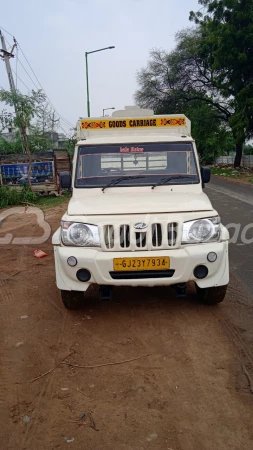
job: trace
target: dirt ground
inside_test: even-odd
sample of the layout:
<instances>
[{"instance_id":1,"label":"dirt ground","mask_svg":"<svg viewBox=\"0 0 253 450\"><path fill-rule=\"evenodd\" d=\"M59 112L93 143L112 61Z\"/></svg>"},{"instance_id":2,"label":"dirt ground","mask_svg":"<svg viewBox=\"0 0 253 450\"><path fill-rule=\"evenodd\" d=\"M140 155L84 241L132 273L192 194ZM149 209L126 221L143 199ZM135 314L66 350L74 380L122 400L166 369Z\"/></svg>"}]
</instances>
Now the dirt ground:
<instances>
[{"instance_id":1,"label":"dirt ground","mask_svg":"<svg viewBox=\"0 0 253 450\"><path fill-rule=\"evenodd\" d=\"M50 255L38 260L31 255L36 246L4 245L0 246L0 371L0 405L1 411L0 450L49 450L69 448L75 450L250 450L253 446L253 317L252 298L242 285L232 276L226 301L218 307L203 307L198 304L193 288L187 300L176 300L172 290L159 289L115 288L112 302L101 303L96 289L91 289L84 310L73 312L64 310L55 282L53 250L50 240L38 247ZM0 238L11 229L15 237L42 235L33 215L21 220L19 215L8 218L0 230ZM58 227L65 205L46 211L46 218L54 230ZM92 366L125 361L140 358L133 361L91 368L74 367L74 365ZM48 375L40 376L54 368Z\"/></svg>"}]
</instances>

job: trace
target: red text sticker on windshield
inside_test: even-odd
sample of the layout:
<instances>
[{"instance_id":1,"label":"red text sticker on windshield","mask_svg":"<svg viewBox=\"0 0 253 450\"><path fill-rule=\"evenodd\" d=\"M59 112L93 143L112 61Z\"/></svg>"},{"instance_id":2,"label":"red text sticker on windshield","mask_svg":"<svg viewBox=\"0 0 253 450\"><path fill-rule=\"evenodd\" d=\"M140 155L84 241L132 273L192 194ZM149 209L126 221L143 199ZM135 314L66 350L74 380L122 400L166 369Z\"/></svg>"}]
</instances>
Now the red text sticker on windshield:
<instances>
[{"instance_id":1,"label":"red text sticker on windshield","mask_svg":"<svg viewBox=\"0 0 253 450\"><path fill-rule=\"evenodd\" d=\"M136 152L136 153L140 152L144 152L144 148L135 147L131 147L131 152Z\"/></svg>"},{"instance_id":2,"label":"red text sticker on windshield","mask_svg":"<svg viewBox=\"0 0 253 450\"><path fill-rule=\"evenodd\" d=\"M136 147L120 147L120 153L128 153L130 152L135 153L144 152L144 148Z\"/></svg>"}]
</instances>

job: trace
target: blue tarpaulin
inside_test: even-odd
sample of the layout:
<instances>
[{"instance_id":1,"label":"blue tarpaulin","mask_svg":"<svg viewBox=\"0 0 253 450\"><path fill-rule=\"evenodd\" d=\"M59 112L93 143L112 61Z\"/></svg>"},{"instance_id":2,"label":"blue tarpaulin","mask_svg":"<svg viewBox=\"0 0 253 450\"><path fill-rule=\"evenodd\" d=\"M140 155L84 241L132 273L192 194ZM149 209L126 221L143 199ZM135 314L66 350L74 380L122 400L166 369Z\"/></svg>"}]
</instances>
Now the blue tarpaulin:
<instances>
[{"instance_id":1,"label":"blue tarpaulin","mask_svg":"<svg viewBox=\"0 0 253 450\"><path fill-rule=\"evenodd\" d=\"M3 164L0 166L0 170L2 177L3 184L7 181L19 182L17 181L22 178L27 177L29 164L27 163L17 163L15 164ZM42 179L52 179L54 175L53 161L46 161L42 162L33 162L32 165L31 176L39 182L41 178Z\"/></svg>"}]
</instances>

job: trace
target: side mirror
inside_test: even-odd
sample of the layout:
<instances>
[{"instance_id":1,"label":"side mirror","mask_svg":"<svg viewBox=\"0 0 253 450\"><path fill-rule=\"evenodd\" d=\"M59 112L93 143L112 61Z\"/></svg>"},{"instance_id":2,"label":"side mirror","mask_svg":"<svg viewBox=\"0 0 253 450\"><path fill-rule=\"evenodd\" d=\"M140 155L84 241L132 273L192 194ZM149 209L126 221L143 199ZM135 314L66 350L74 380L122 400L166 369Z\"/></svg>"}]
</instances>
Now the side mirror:
<instances>
[{"instance_id":1,"label":"side mirror","mask_svg":"<svg viewBox=\"0 0 253 450\"><path fill-rule=\"evenodd\" d=\"M209 167L202 167L201 170L202 185L204 188L206 182L207 184L210 180L211 176L211 171Z\"/></svg>"},{"instance_id":2,"label":"side mirror","mask_svg":"<svg viewBox=\"0 0 253 450\"><path fill-rule=\"evenodd\" d=\"M59 176L60 178L60 184L61 188L63 188L67 189L71 188L71 176L69 172L65 171L66 172L60 172Z\"/></svg>"}]
</instances>

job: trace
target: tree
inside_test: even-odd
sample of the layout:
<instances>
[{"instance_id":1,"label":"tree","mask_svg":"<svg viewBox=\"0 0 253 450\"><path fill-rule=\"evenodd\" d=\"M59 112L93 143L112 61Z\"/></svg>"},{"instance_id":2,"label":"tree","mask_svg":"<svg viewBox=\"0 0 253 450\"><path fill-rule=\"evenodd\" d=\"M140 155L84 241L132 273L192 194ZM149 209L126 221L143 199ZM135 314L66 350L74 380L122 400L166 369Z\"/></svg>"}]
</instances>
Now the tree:
<instances>
[{"instance_id":1,"label":"tree","mask_svg":"<svg viewBox=\"0 0 253 450\"><path fill-rule=\"evenodd\" d=\"M192 133L197 143L199 153L203 161L209 162L224 150L229 151L234 147L229 125L229 119L233 111L233 105L230 99L223 98L218 89L213 83L214 71L207 67L205 59L197 55L201 39L201 35L197 29L186 29L177 34L177 44L175 50L169 53L159 50L153 50L150 55L150 59L146 68L142 69L137 76L140 87L135 96L136 102L144 107L150 107L154 109L156 114L185 113L192 122Z\"/></svg>"},{"instance_id":2,"label":"tree","mask_svg":"<svg viewBox=\"0 0 253 450\"><path fill-rule=\"evenodd\" d=\"M8 106L14 107L15 111L15 115L13 119L13 125L20 130L21 135L25 151L28 155L29 164L28 173L28 183L31 190L32 190L31 180L30 180L32 164L31 156L31 152L27 133L32 121L35 116L39 115L41 108L45 101L45 94L41 91L32 91L30 95L24 95L17 91L0 90L0 101L4 102Z\"/></svg>"},{"instance_id":3,"label":"tree","mask_svg":"<svg viewBox=\"0 0 253 450\"><path fill-rule=\"evenodd\" d=\"M234 79L230 73L226 76L221 73L221 69L211 62L212 51L205 43L208 35L207 25L198 24L197 28L183 30L177 34L177 42L175 50L169 53L159 50L152 50L147 67L138 73L138 80L140 87L135 96L136 102L142 106L151 107L157 111L161 103L170 105L170 112L174 112L177 104L182 106L181 112L187 110L187 104L197 101L210 105L217 120L220 124L227 124L232 130L236 148L235 166L240 165L243 143L245 139L250 137L253 127L253 114L251 105L253 100L252 89L252 79L245 68L244 86L239 93L233 87ZM248 68L252 65L249 61ZM229 46L226 53L229 54Z\"/></svg>"},{"instance_id":4,"label":"tree","mask_svg":"<svg viewBox=\"0 0 253 450\"><path fill-rule=\"evenodd\" d=\"M253 53L253 0L199 0L199 4L202 5L204 11L191 12L190 17L198 26L201 33L201 40L198 53L206 62L208 68L215 73L213 80L214 84L224 98L233 104L233 113L229 116L229 121L236 143L236 148L235 167L240 166L242 154L243 144L253 133L253 73L252 69Z\"/></svg>"},{"instance_id":5,"label":"tree","mask_svg":"<svg viewBox=\"0 0 253 450\"><path fill-rule=\"evenodd\" d=\"M53 142L51 138L50 139L51 133L44 131L44 134L41 129L36 126L30 126L29 129L29 133L28 140L31 153L39 152L43 150L53 149Z\"/></svg>"},{"instance_id":6,"label":"tree","mask_svg":"<svg viewBox=\"0 0 253 450\"><path fill-rule=\"evenodd\" d=\"M23 152L23 146L20 134L19 132L16 132L16 136L14 141L13 142L7 141L4 137L0 135L0 154L22 154Z\"/></svg>"},{"instance_id":7,"label":"tree","mask_svg":"<svg viewBox=\"0 0 253 450\"><path fill-rule=\"evenodd\" d=\"M253 155L253 146L251 145L246 145L244 148L244 154L247 155Z\"/></svg>"},{"instance_id":8,"label":"tree","mask_svg":"<svg viewBox=\"0 0 253 450\"><path fill-rule=\"evenodd\" d=\"M184 112L191 121L192 127L192 134L195 140L200 158L202 163L212 163L215 158L220 155L225 153L228 154L234 149L234 142L232 133L224 123L217 119L217 111L211 105L200 100L194 100L187 103L178 101L174 102L172 107L171 102L167 103L161 103L159 107L155 110L157 114L161 114L180 113Z\"/></svg>"},{"instance_id":9,"label":"tree","mask_svg":"<svg viewBox=\"0 0 253 450\"><path fill-rule=\"evenodd\" d=\"M53 113L52 110L48 104L46 104L41 106L39 113L38 111L37 119L35 124L35 128L38 134L44 136L46 132L47 133L52 130L52 117Z\"/></svg>"},{"instance_id":10,"label":"tree","mask_svg":"<svg viewBox=\"0 0 253 450\"><path fill-rule=\"evenodd\" d=\"M199 101L194 101L186 104L185 115L191 120L192 126L192 134L196 142L197 147L201 162L206 163L213 163L214 159L224 153L230 153L234 146L234 140L231 132L224 123L216 119L216 112L212 106L206 103Z\"/></svg>"},{"instance_id":11,"label":"tree","mask_svg":"<svg viewBox=\"0 0 253 450\"><path fill-rule=\"evenodd\" d=\"M211 105L216 111L217 120L228 121L233 111L233 105L231 99L227 99L222 96L217 86L213 81L215 77L215 71L209 68L204 57L199 53L202 37L199 29L186 29L178 33L176 37L177 43L175 50L169 53L161 50L153 50L150 55L150 59L146 68L141 70L137 76L140 87L135 96L136 101L141 104L152 105L156 109L160 102L165 100L170 102L172 106L179 102L183 105L196 100Z\"/></svg>"},{"instance_id":12,"label":"tree","mask_svg":"<svg viewBox=\"0 0 253 450\"><path fill-rule=\"evenodd\" d=\"M75 146L77 142L76 138L73 136L71 137L70 137L64 142L63 143L61 148L65 150L67 150L68 153L70 158L73 158L74 154Z\"/></svg>"}]
</instances>

